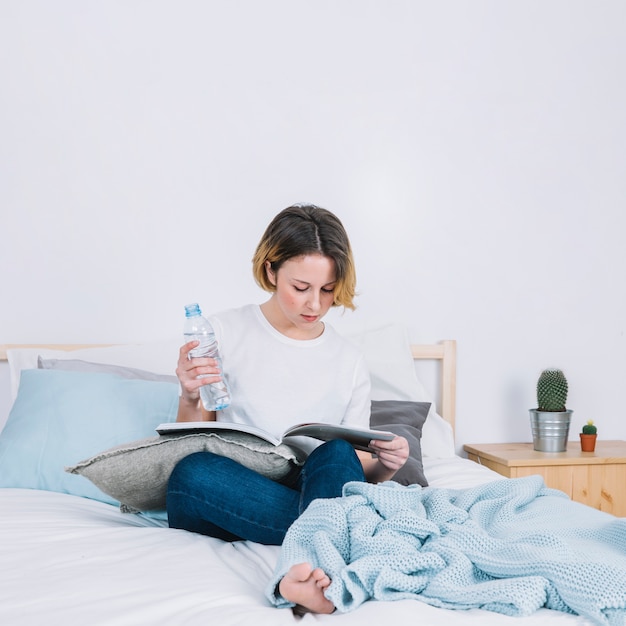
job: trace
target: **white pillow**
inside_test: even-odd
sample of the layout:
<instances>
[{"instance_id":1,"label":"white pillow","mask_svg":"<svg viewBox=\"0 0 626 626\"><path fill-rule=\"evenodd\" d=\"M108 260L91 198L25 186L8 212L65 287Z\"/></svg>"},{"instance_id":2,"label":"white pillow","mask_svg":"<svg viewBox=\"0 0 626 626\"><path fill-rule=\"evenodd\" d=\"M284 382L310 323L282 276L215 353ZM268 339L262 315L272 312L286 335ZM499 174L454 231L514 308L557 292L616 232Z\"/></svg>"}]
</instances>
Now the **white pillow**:
<instances>
[{"instance_id":1,"label":"white pillow","mask_svg":"<svg viewBox=\"0 0 626 626\"><path fill-rule=\"evenodd\" d=\"M442 418L437 412L432 404L422 430L421 447L423 457L438 458L450 458L456 456L454 434L451 424Z\"/></svg>"},{"instance_id":2,"label":"white pillow","mask_svg":"<svg viewBox=\"0 0 626 626\"><path fill-rule=\"evenodd\" d=\"M362 330L358 332L342 332L344 336L360 348L364 355L370 372L372 385L371 400L400 400L431 403L431 408L422 433L422 456L445 458L455 455L454 437L450 425L437 414L434 398L425 388L416 373L407 331L402 325L392 323ZM36 349L11 349L7 351L10 373L12 400L17 396L20 372L24 369L36 369L39 355L44 359L78 359L86 361L136 368L160 374L174 374L180 346L184 343L182 337L177 336L169 339L151 343L94 348L71 351Z\"/></svg>"},{"instance_id":3,"label":"white pillow","mask_svg":"<svg viewBox=\"0 0 626 626\"><path fill-rule=\"evenodd\" d=\"M16 398L19 385L20 371L27 369L37 369L39 355L44 359L57 359L61 360L76 359L93 362L136 368L159 374L165 374L174 375L180 346L184 343L182 337L148 343L83 349L70 351L30 348L11 349L7 350L7 359L9 364L12 401Z\"/></svg>"},{"instance_id":4,"label":"white pillow","mask_svg":"<svg viewBox=\"0 0 626 626\"><path fill-rule=\"evenodd\" d=\"M438 458L447 458L455 456L454 434L451 425L436 412L436 405L433 397L426 389L417 375L414 360L412 356L408 334L403 326L396 324L388 324L379 327L367 329L357 333L344 333L345 337L350 340L360 348L364 355L370 372L372 388L371 393L372 400L405 400L431 403L431 407L422 431L421 447L423 456Z\"/></svg>"},{"instance_id":5,"label":"white pillow","mask_svg":"<svg viewBox=\"0 0 626 626\"><path fill-rule=\"evenodd\" d=\"M406 331L401 325L390 324L355 333L343 335L357 345L363 352L372 378L372 400L385 400L434 401L417 377ZM174 374L180 346L184 343L182 337L176 337L169 340L149 343L93 348L69 351L32 348L10 349L7 353L10 370L12 400L16 398L20 373L23 369L37 369L39 355L44 359L57 359L62 360L73 359L135 368L160 374Z\"/></svg>"},{"instance_id":6,"label":"white pillow","mask_svg":"<svg viewBox=\"0 0 626 626\"><path fill-rule=\"evenodd\" d=\"M345 337L360 348L364 355L370 374L372 387L371 394L371 400L399 400L435 403L433 399L423 386L416 373L407 332L405 328L397 324L389 324L382 326L364 330L358 333L343 333Z\"/></svg>"}]
</instances>

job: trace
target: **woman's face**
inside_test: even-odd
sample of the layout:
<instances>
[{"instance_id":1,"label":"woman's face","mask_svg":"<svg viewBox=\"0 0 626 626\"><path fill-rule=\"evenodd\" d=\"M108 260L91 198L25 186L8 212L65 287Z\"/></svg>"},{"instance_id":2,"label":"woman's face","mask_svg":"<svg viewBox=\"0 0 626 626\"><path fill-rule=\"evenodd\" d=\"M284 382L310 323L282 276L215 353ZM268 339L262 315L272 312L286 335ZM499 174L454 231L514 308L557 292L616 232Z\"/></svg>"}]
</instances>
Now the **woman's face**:
<instances>
[{"instance_id":1,"label":"woman's face","mask_svg":"<svg viewBox=\"0 0 626 626\"><path fill-rule=\"evenodd\" d=\"M334 259L318 254L312 254L290 259L284 262L277 272L272 272L268 262L266 269L270 281L276 286L275 299L281 319L276 321L282 326L281 332L295 330L306 335L317 336L322 332L321 321L334 302L334 289L336 280Z\"/></svg>"}]
</instances>

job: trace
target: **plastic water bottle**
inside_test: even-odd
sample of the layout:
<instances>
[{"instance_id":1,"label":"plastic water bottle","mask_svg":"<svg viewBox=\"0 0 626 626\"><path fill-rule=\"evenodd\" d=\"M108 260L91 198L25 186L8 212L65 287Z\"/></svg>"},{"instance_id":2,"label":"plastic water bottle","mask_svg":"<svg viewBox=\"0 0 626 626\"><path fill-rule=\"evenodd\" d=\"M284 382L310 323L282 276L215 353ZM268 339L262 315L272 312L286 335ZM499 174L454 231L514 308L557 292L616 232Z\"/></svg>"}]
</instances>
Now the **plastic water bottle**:
<instances>
[{"instance_id":1,"label":"plastic water bottle","mask_svg":"<svg viewBox=\"0 0 626 626\"><path fill-rule=\"evenodd\" d=\"M196 302L185 306L186 319L184 329L185 342L196 340L201 343L188 353L190 358L203 357L210 357L216 359L221 372L222 364L214 332L210 322L202 315L200 307ZM214 411L226 408L230 403L230 393L225 380L216 382L200 387L200 395L204 408L208 411Z\"/></svg>"}]
</instances>

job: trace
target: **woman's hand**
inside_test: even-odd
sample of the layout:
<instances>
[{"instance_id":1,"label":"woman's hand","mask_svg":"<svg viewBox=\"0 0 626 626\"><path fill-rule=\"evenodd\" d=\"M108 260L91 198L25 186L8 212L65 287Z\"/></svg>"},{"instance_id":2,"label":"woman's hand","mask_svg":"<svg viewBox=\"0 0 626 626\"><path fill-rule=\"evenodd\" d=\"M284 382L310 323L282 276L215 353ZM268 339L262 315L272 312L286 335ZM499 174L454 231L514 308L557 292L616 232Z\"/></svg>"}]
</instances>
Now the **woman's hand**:
<instances>
[{"instance_id":1,"label":"woman's hand","mask_svg":"<svg viewBox=\"0 0 626 626\"><path fill-rule=\"evenodd\" d=\"M192 341L183 345L179 351L179 357L176 369L176 374L181 386L181 395L177 421L190 421L215 420L215 412L208 413L204 410L200 401L200 387L221 380L221 374L216 360L208 357L189 358L189 352L199 345L199 341Z\"/></svg>"},{"instance_id":2,"label":"woman's hand","mask_svg":"<svg viewBox=\"0 0 626 626\"><path fill-rule=\"evenodd\" d=\"M391 480L394 475L406 462L409 456L409 445L407 440L401 436L397 436L390 441L372 440L369 445L371 452L356 451L362 463L365 475L368 482L375 483ZM372 458L372 454L377 455Z\"/></svg>"},{"instance_id":3,"label":"woman's hand","mask_svg":"<svg viewBox=\"0 0 626 626\"><path fill-rule=\"evenodd\" d=\"M397 436L390 441L381 441L377 440L370 442L370 448L377 457L379 462L387 469L396 472L406 463L409 455L409 445L407 440L401 436Z\"/></svg>"},{"instance_id":4,"label":"woman's hand","mask_svg":"<svg viewBox=\"0 0 626 626\"><path fill-rule=\"evenodd\" d=\"M183 397L189 401L194 401L199 399L199 390L201 386L221 380L221 373L216 360L212 358L206 357L189 358L189 352L199 345L199 341L192 341L187 343L180 348L178 361L176 370L176 374L180 382L183 392Z\"/></svg>"}]
</instances>

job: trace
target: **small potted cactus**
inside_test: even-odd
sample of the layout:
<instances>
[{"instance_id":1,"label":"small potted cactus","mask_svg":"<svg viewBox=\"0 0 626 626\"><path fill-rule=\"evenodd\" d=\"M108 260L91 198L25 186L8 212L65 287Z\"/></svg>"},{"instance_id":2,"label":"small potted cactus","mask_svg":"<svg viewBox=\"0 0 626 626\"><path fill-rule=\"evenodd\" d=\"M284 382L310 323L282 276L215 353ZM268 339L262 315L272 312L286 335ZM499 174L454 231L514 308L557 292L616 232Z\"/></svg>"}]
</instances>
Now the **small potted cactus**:
<instances>
[{"instance_id":1,"label":"small potted cactus","mask_svg":"<svg viewBox=\"0 0 626 626\"><path fill-rule=\"evenodd\" d=\"M581 450L585 452L592 452L595 450L595 446L597 437L597 428L594 424L593 420L588 420L586 424L582 427L582 431L579 435L581 444Z\"/></svg>"},{"instance_id":2,"label":"small potted cactus","mask_svg":"<svg viewBox=\"0 0 626 626\"><path fill-rule=\"evenodd\" d=\"M568 382L562 370L558 369L544 369L538 379L536 388L537 398L537 409L530 409L530 415L534 449L543 452L566 452L570 424L573 411L566 408L566 403L568 391Z\"/></svg>"}]
</instances>

